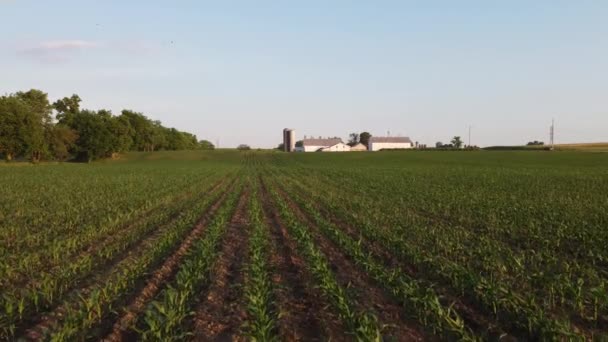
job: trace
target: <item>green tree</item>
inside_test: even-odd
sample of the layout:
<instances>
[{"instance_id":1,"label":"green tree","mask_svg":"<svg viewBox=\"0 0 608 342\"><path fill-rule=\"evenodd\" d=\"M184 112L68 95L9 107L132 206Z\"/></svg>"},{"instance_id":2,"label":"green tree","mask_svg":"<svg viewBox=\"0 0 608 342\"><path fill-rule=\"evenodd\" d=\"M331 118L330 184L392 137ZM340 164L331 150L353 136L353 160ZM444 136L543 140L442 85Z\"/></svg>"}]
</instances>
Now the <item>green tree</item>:
<instances>
[{"instance_id":1,"label":"green tree","mask_svg":"<svg viewBox=\"0 0 608 342\"><path fill-rule=\"evenodd\" d=\"M9 161L18 156L26 156L34 162L39 162L48 150L47 131L51 124L51 108L49 103L47 94L37 90L33 89L26 92L19 92L0 98L0 150L4 155L5 159Z\"/></svg>"},{"instance_id":2,"label":"green tree","mask_svg":"<svg viewBox=\"0 0 608 342\"><path fill-rule=\"evenodd\" d=\"M78 138L76 142L75 150L78 160L89 162L93 160L111 156L113 152L113 135L110 129L110 123L111 117L104 111L96 112L88 110L82 110L73 116L72 124L72 128L78 132Z\"/></svg>"},{"instance_id":3,"label":"green tree","mask_svg":"<svg viewBox=\"0 0 608 342\"><path fill-rule=\"evenodd\" d=\"M146 151L149 146L149 143L153 134L153 129L152 123L147 117L140 113L130 110L125 109L121 113L120 117L122 117L129 122L132 129L131 132L131 136L132 142L131 149L139 151Z\"/></svg>"},{"instance_id":4,"label":"green tree","mask_svg":"<svg viewBox=\"0 0 608 342\"><path fill-rule=\"evenodd\" d=\"M52 155L56 160L63 161L67 160L70 156L70 152L75 145L78 138L77 132L74 130L64 125L59 124L52 126L49 136L49 142L50 148Z\"/></svg>"},{"instance_id":5,"label":"green tree","mask_svg":"<svg viewBox=\"0 0 608 342\"><path fill-rule=\"evenodd\" d=\"M12 95L0 97L0 151L3 155L6 161L11 161L16 157L25 151L25 143L23 137L23 133L28 128L24 126L24 119L27 115L29 108L23 101Z\"/></svg>"},{"instance_id":6,"label":"green tree","mask_svg":"<svg viewBox=\"0 0 608 342\"><path fill-rule=\"evenodd\" d=\"M463 141L462 141L460 136L454 136L452 140L451 141L452 145L456 148L461 148L463 144Z\"/></svg>"},{"instance_id":7,"label":"green tree","mask_svg":"<svg viewBox=\"0 0 608 342\"><path fill-rule=\"evenodd\" d=\"M133 141L133 130L128 119L122 116L112 117L108 119L110 128L109 128L112 134L112 148L113 152L124 152L128 151L132 149Z\"/></svg>"},{"instance_id":8,"label":"green tree","mask_svg":"<svg viewBox=\"0 0 608 342\"><path fill-rule=\"evenodd\" d=\"M80 111L80 105L81 99L78 95L74 94L70 97L65 97L54 102L52 106L57 112L56 119L60 123L71 127L74 116Z\"/></svg>"},{"instance_id":9,"label":"green tree","mask_svg":"<svg viewBox=\"0 0 608 342\"><path fill-rule=\"evenodd\" d=\"M366 146L366 147L370 147L368 146L369 142L369 138L370 139L372 135L368 132L363 132L359 134L359 142Z\"/></svg>"},{"instance_id":10,"label":"green tree","mask_svg":"<svg viewBox=\"0 0 608 342\"><path fill-rule=\"evenodd\" d=\"M215 148L214 144L207 140L200 140L198 144L199 144L200 148L200 149L207 150L214 150Z\"/></svg>"},{"instance_id":11,"label":"green tree","mask_svg":"<svg viewBox=\"0 0 608 342\"><path fill-rule=\"evenodd\" d=\"M252 148L248 145L244 144L241 144L237 146L237 150L249 150Z\"/></svg>"},{"instance_id":12,"label":"green tree","mask_svg":"<svg viewBox=\"0 0 608 342\"><path fill-rule=\"evenodd\" d=\"M48 151L47 131L51 128L51 116L52 108L48 99L48 94L36 89L32 89L26 92L18 92L14 95L21 100L27 105L28 109L23 119L24 129L22 133L23 141L25 148L25 152L33 162L39 162Z\"/></svg>"},{"instance_id":13,"label":"green tree","mask_svg":"<svg viewBox=\"0 0 608 342\"><path fill-rule=\"evenodd\" d=\"M353 146L359 143L359 134L357 133L350 133L349 137L349 141L348 145L351 146Z\"/></svg>"}]
</instances>

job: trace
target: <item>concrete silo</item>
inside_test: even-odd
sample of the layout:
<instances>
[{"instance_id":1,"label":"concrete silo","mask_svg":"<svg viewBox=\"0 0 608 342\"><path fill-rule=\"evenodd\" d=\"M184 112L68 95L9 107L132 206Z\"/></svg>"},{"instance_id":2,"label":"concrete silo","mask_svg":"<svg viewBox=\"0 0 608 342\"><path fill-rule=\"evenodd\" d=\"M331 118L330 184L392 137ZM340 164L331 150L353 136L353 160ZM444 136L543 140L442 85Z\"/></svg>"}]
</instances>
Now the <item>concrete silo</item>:
<instances>
[{"instance_id":1,"label":"concrete silo","mask_svg":"<svg viewBox=\"0 0 608 342\"><path fill-rule=\"evenodd\" d=\"M285 152L293 152L295 149L295 130L286 128L283 131L283 147Z\"/></svg>"}]
</instances>

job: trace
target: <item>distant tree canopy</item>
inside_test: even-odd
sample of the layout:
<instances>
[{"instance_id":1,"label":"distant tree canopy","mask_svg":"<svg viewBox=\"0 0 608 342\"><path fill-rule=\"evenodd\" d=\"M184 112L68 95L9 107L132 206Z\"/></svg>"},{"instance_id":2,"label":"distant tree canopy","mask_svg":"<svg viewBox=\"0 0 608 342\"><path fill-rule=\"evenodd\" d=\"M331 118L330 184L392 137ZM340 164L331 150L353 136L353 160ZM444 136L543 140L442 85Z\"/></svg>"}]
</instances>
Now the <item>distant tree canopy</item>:
<instances>
[{"instance_id":1,"label":"distant tree canopy","mask_svg":"<svg viewBox=\"0 0 608 342\"><path fill-rule=\"evenodd\" d=\"M357 145L359 142L359 135L360 134L352 132L354 133L350 133L349 138L349 140L348 145L352 147L353 146Z\"/></svg>"},{"instance_id":2,"label":"distant tree canopy","mask_svg":"<svg viewBox=\"0 0 608 342\"><path fill-rule=\"evenodd\" d=\"M535 140L533 141L529 142L528 141L527 146L543 146L544 144L544 142Z\"/></svg>"},{"instance_id":3,"label":"distant tree canopy","mask_svg":"<svg viewBox=\"0 0 608 342\"><path fill-rule=\"evenodd\" d=\"M463 141L462 141L460 136L454 136L452 140L451 141L452 145L456 148L461 148L463 144Z\"/></svg>"},{"instance_id":4,"label":"distant tree canopy","mask_svg":"<svg viewBox=\"0 0 608 342\"><path fill-rule=\"evenodd\" d=\"M249 145L243 144L241 144L237 146L237 150L251 150L251 147Z\"/></svg>"},{"instance_id":5,"label":"distant tree canopy","mask_svg":"<svg viewBox=\"0 0 608 342\"><path fill-rule=\"evenodd\" d=\"M282 151L284 150L284 143L279 143L277 147L276 148L277 150Z\"/></svg>"},{"instance_id":6,"label":"distant tree canopy","mask_svg":"<svg viewBox=\"0 0 608 342\"><path fill-rule=\"evenodd\" d=\"M195 135L172 128L165 127L158 121L149 120L144 114L125 109L116 117L108 110L93 111L80 108L81 98L77 95L62 98L50 104L47 93L33 89L29 91L0 96L0 152L7 161L17 158L24 158L37 162L43 159L63 161L72 158L85 161L109 157L116 153L130 151L178 150L195 149L213 149L214 145L204 139L200 143ZM54 121L52 116L53 109L56 113Z\"/></svg>"},{"instance_id":7,"label":"distant tree canopy","mask_svg":"<svg viewBox=\"0 0 608 342\"><path fill-rule=\"evenodd\" d=\"M440 148L447 149L454 148L454 145L452 144L444 144L441 142L436 142L435 146L436 148Z\"/></svg>"},{"instance_id":8,"label":"distant tree canopy","mask_svg":"<svg viewBox=\"0 0 608 342\"><path fill-rule=\"evenodd\" d=\"M359 134L359 142L367 147L369 147L369 141L372 135L368 132L363 132Z\"/></svg>"},{"instance_id":9,"label":"distant tree canopy","mask_svg":"<svg viewBox=\"0 0 608 342\"><path fill-rule=\"evenodd\" d=\"M213 150L215 149L215 145L209 141L207 140L202 140L198 142L200 149L207 150Z\"/></svg>"}]
</instances>

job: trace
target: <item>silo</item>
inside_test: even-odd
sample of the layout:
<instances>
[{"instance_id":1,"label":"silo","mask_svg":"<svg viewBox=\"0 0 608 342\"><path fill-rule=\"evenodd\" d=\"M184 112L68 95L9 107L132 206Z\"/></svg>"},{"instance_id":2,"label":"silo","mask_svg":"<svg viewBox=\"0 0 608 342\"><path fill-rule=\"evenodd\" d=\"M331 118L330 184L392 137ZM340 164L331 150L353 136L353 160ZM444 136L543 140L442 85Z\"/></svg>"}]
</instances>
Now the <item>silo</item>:
<instances>
[{"instance_id":1,"label":"silo","mask_svg":"<svg viewBox=\"0 0 608 342\"><path fill-rule=\"evenodd\" d=\"M293 129L285 128L283 131L283 147L285 152L293 152L295 148L295 132Z\"/></svg>"},{"instance_id":2,"label":"silo","mask_svg":"<svg viewBox=\"0 0 608 342\"><path fill-rule=\"evenodd\" d=\"M289 137L289 152L294 152L295 150L295 130L291 129L288 131Z\"/></svg>"}]
</instances>

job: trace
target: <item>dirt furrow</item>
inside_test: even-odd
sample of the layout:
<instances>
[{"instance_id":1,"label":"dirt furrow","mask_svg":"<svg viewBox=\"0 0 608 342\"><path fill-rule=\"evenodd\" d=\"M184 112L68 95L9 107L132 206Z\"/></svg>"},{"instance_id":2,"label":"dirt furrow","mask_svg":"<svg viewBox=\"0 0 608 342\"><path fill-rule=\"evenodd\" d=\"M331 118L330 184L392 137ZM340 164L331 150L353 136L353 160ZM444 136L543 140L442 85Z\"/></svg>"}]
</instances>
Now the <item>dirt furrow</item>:
<instances>
[{"instance_id":1,"label":"dirt furrow","mask_svg":"<svg viewBox=\"0 0 608 342\"><path fill-rule=\"evenodd\" d=\"M504 334L504 331L496 325L495 320L476 308L473 303L444 287L439 287L434 289L445 304L450 305L458 312L469 327L481 335L490 338L497 338L500 336L510 336ZM415 266L405 262L396 256L392 254L383 246L377 242L362 238L361 234L351 225L331 214L327 209L315 206L316 208L325 218L352 238L361 242L365 249L369 251L378 258L388 267L401 270L406 274L414 278L424 278L419 274L419 270Z\"/></svg>"},{"instance_id":2,"label":"dirt furrow","mask_svg":"<svg viewBox=\"0 0 608 342\"><path fill-rule=\"evenodd\" d=\"M48 331L50 330L60 322L69 310L73 310L79 301L79 296L87 296L95 287L101 283L114 272L115 267L121 263L127 263L131 260L136 260L146 249L150 244L154 243L163 229L155 231L144 239L133 249L120 253L121 258L114 258L113 262L105 265L103 270L100 270L98 274L90 278L78 288L74 288L65 298L64 304L60 304L38 318L29 328L25 329L23 333L24 337L30 340L39 340L44 339ZM224 200L226 194L223 194L207 211L199 222L188 234L188 238L179 246L174 254L180 251L184 243L194 234L200 234L203 230L204 226ZM153 279L157 272L164 268L166 261L160 268L153 272L150 279ZM228 188L233 186L229 184Z\"/></svg>"},{"instance_id":3,"label":"dirt furrow","mask_svg":"<svg viewBox=\"0 0 608 342\"><path fill-rule=\"evenodd\" d=\"M244 262L247 257L248 245L248 238L250 234L250 229L247 212L249 192L245 191L240 198L235 211L222 240L222 246L218 259L214 264L210 279L212 280L207 292L198 305L194 319L194 340L214 340L227 340L236 341L245 340L240 329L246 316L246 311L243 294L244 274Z\"/></svg>"},{"instance_id":4,"label":"dirt furrow","mask_svg":"<svg viewBox=\"0 0 608 342\"><path fill-rule=\"evenodd\" d=\"M340 284L348 289L351 296L362 311L367 310L375 313L381 324L383 337L388 340L407 341L421 341L434 340L435 338L426 334L423 327L414 320L407 316L401 304L389 296L384 289L378 286L372 278L358 267L338 246L324 236L310 217L295 203L283 191L279 190L282 197L289 206L294 214L309 228L319 248L327 258Z\"/></svg>"},{"instance_id":5,"label":"dirt furrow","mask_svg":"<svg viewBox=\"0 0 608 342\"><path fill-rule=\"evenodd\" d=\"M133 338L131 327L136 321L138 316L145 308L146 304L156 296L167 282L174 276L182 260L195 241L204 233L205 229L217 211L223 203L229 191L231 191L232 184L211 207L200 220L195 227L183 241L177 250L163 262L162 266L155 270L145 285L133 298L124 313L114 322L111 332L102 340L109 342L121 341Z\"/></svg>"},{"instance_id":6,"label":"dirt furrow","mask_svg":"<svg viewBox=\"0 0 608 342\"><path fill-rule=\"evenodd\" d=\"M320 291L314 287L314 280L307 270L305 262L298 256L296 243L290 236L285 226L280 219L276 208L270 199L266 188L262 185L262 205L265 217L266 223L271 229L270 255L271 275L278 314L278 331L280 340L293 341L308 341L345 340L344 328L338 317L329 311L327 303L323 300Z\"/></svg>"}]
</instances>

